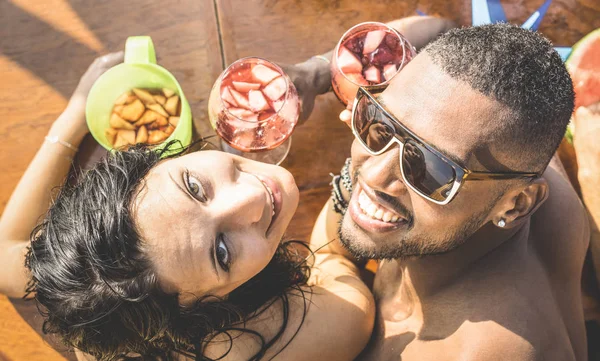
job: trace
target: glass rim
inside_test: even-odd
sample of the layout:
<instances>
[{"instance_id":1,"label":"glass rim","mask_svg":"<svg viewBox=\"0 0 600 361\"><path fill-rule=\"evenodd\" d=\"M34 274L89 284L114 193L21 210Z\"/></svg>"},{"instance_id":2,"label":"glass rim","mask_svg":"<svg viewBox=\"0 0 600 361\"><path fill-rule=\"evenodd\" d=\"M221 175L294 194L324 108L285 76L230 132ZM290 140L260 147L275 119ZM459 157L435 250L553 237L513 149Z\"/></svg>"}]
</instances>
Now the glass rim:
<instances>
[{"instance_id":1,"label":"glass rim","mask_svg":"<svg viewBox=\"0 0 600 361\"><path fill-rule=\"evenodd\" d=\"M342 43L349 35L353 31L360 27L371 25L381 26L388 29L398 37L402 43L403 50L405 48L406 40L402 34L401 34L395 29L384 23L373 21L367 21L355 25L350 28L342 35L335 48L333 56L335 56L336 62L336 68L344 78L344 79L357 86L361 86L348 78L344 72L337 65L337 58L339 53L339 49ZM383 82L372 85L370 86L379 85L384 85L389 84L394 77L401 71L397 69L397 72L389 79ZM406 61L406 51L403 51L403 55L402 62L400 65L400 67L404 66Z\"/></svg>"},{"instance_id":2,"label":"glass rim","mask_svg":"<svg viewBox=\"0 0 600 361\"><path fill-rule=\"evenodd\" d=\"M286 83L286 91L283 96L284 98L281 107L274 114L263 120L252 121L244 119L233 114L229 110L229 108L221 96L221 89L219 89L219 99L223 108L228 115L244 123L261 125L270 121L280 114L287 102L288 95L290 91L290 85L295 86L288 80L289 78L280 66L269 60L261 57L253 56L249 56L240 58L231 63L221 74L219 77L219 87L221 87L223 79L231 70L237 64L247 61L263 61L274 67L277 72L283 77Z\"/></svg>"}]
</instances>

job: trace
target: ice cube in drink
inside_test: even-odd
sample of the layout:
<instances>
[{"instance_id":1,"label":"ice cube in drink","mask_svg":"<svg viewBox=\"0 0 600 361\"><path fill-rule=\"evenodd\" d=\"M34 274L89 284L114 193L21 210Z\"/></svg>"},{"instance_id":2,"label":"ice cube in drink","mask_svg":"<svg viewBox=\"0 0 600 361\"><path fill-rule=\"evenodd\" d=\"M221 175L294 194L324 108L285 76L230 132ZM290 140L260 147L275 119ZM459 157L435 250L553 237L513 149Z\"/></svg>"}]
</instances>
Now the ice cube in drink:
<instances>
[{"instance_id":1,"label":"ice cube in drink","mask_svg":"<svg viewBox=\"0 0 600 361\"><path fill-rule=\"evenodd\" d=\"M346 32L338 44L333 54L331 68L333 89L338 98L345 104L352 102L355 96L359 86L375 85L384 84L390 81L402 67L415 56L415 50L401 34L383 23L369 22L357 25Z\"/></svg>"}]
</instances>

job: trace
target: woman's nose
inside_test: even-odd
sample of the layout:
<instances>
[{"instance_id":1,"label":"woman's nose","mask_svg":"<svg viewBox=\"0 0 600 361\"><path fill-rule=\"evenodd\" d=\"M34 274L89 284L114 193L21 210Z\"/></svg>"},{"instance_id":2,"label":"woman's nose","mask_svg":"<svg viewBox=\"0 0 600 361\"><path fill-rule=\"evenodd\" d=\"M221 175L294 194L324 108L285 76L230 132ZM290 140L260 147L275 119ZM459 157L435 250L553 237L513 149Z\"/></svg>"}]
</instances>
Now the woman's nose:
<instances>
[{"instance_id":1,"label":"woman's nose","mask_svg":"<svg viewBox=\"0 0 600 361\"><path fill-rule=\"evenodd\" d=\"M256 178L253 183L251 179L242 179L241 182L232 183L230 189L223 189L224 194L219 206L221 215L229 225L244 227L259 222L262 218L267 209L267 194L265 189Z\"/></svg>"}]
</instances>

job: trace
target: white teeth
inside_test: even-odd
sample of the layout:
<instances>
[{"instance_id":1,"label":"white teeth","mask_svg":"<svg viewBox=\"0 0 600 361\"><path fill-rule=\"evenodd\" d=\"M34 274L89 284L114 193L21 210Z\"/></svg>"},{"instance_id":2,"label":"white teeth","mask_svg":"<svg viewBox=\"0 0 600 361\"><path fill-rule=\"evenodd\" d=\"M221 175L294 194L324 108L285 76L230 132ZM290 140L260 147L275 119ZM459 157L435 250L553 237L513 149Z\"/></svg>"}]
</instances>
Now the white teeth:
<instances>
[{"instance_id":1,"label":"white teeth","mask_svg":"<svg viewBox=\"0 0 600 361\"><path fill-rule=\"evenodd\" d=\"M390 221L392 217L391 213L387 212L386 211L383 217L383 221L386 222L390 222Z\"/></svg>"},{"instance_id":2,"label":"white teeth","mask_svg":"<svg viewBox=\"0 0 600 361\"><path fill-rule=\"evenodd\" d=\"M402 218L380 207L376 204L372 202L370 198L362 190L359 194L358 199L359 206L363 211L366 214L372 218L380 220L385 222L389 222L394 223Z\"/></svg>"}]
</instances>

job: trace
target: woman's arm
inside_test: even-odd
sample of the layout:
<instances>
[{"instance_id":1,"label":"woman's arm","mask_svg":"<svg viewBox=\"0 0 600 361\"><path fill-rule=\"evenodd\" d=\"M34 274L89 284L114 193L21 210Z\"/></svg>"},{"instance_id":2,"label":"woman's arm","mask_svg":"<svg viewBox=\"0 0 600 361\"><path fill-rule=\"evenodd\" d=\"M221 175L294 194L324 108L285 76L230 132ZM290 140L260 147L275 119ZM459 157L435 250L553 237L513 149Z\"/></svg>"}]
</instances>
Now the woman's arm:
<instances>
[{"instance_id":1,"label":"woman's arm","mask_svg":"<svg viewBox=\"0 0 600 361\"><path fill-rule=\"evenodd\" d=\"M23 297L28 279L24 265L24 259L31 232L40 219L48 209L51 203L54 189L62 185L71 166L75 152L67 146L60 143L45 140L28 167L10 198L0 219L0 265L0 292L10 297ZM88 131L85 119L85 104L89 90L97 78L108 69L123 60L123 52L106 55L95 60L81 79L66 109L52 125L48 135L77 148Z\"/></svg>"}]
</instances>

